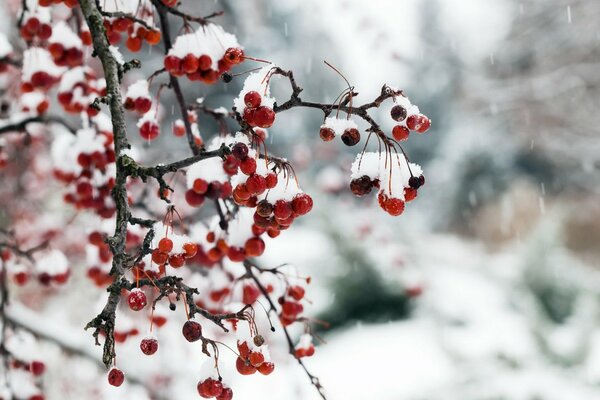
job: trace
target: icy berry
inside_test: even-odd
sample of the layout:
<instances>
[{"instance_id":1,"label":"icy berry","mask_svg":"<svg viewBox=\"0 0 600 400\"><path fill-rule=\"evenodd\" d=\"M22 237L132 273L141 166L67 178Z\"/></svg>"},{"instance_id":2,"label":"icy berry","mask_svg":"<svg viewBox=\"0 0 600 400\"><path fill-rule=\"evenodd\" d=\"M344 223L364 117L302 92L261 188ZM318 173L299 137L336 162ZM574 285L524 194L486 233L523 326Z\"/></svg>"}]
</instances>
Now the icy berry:
<instances>
[{"instance_id":1,"label":"icy berry","mask_svg":"<svg viewBox=\"0 0 600 400\"><path fill-rule=\"evenodd\" d=\"M216 400L232 400L233 398L233 392L231 388L223 388L223 389L220 395L216 397Z\"/></svg>"},{"instance_id":2,"label":"icy berry","mask_svg":"<svg viewBox=\"0 0 600 400\"><path fill-rule=\"evenodd\" d=\"M113 386L117 387L121 386L124 381L124 375L122 371L115 367L114 367L109 371L108 376L108 383Z\"/></svg>"},{"instance_id":3,"label":"icy berry","mask_svg":"<svg viewBox=\"0 0 600 400\"><path fill-rule=\"evenodd\" d=\"M254 117L254 121L257 126L263 128L267 128L271 127L275 119L275 112L270 107L262 106L256 109Z\"/></svg>"},{"instance_id":4,"label":"icy berry","mask_svg":"<svg viewBox=\"0 0 600 400\"><path fill-rule=\"evenodd\" d=\"M418 133L424 133L430 128L431 124L431 120L425 116L424 115L420 115L420 126L417 130Z\"/></svg>"},{"instance_id":5,"label":"icy berry","mask_svg":"<svg viewBox=\"0 0 600 400\"><path fill-rule=\"evenodd\" d=\"M407 115L407 109L399 105L394 105L396 106L393 106L390 112L392 119L399 122L399 121L403 121L406 117Z\"/></svg>"},{"instance_id":6,"label":"icy berry","mask_svg":"<svg viewBox=\"0 0 600 400\"><path fill-rule=\"evenodd\" d=\"M287 218L291 216L293 212L292 204L284 200L278 200L275 202L274 209L274 213L275 217L282 220Z\"/></svg>"},{"instance_id":7,"label":"icy berry","mask_svg":"<svg viewBox=\"0 0 600 400\"><path fill-rule=\"evenodd\" d=\"M130 293L128 297L128 304L131 310L138 311L144 308L147 303L147 299L145 293L140 289L134 288Z\"/></svg>"},{"instance_id":8,"label":"icy berry","mask_svg":"<svg viewBox=\"0 0 600 400\"><path fill-rule=\"evenodd\" d=\"M190 342L194 342L200 339L202 332L201 326L198 322L187 320L182 328L182 332L184 337Z\"/></svg>"},{"instance_id":9,"label":"icy berry","mask_svg":"<svg viewBox=\"0 0 600 400\"><path fill-rule=\"evenodd\" d=\"M140 348L142 352L146 355L151 355L155 354L158 349L158 342L156 338L150 337L148 337L141 340L140 344Z\"/></svg>"},{"instance_id":10,"label":"icy berry","mask_svg":"<svg viewBox=\"0 0 600 400\"><path fill-rule=\"evenodd\" d=\"M347 128L342 135L341 138L344 144L348 146L353 146L357 144L360 140L360 132L355 128Z\"/></svg>"}]
</instances>

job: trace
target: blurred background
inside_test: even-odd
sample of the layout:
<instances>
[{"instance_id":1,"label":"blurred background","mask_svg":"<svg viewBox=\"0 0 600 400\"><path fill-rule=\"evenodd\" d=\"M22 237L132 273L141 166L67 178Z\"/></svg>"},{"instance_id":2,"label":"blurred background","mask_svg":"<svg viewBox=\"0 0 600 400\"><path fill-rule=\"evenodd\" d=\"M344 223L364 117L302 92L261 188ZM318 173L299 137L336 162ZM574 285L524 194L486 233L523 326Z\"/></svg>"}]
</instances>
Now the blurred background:
<instances>
[{"instance_id":1,"label":"blurred background","mask_svg":"<svg viewBox=\"0 0 600 400\"><path fill-rule=\"evenodd\" d=\"M315 197L314 211L268 246L261 262L265 267L290 262L304 275L313 277L307 295L312 303L305 313L314 317L322 343L306 364L320 378L330 399L453 400L584 400L600 398L600 201L600 2L595 0L370 0L216 0L199 2L183 2L183 7L198 16L222 9L226 14L217 21L236 35L248 54L294 71L304 100L330 102L346 87L343 80L322 62L334 64L358 91L357 103L373 101L384 83L402 89L433 122L427 134L410 136L405 148L412 161L422 166L427 182L401 217L392 218L377 207L375 196L356 199L347 191L351 164L358 150L335 143L324 143L317 137L323 114L309 109L279 114L269 136L269 151L292 160L304 190ZM317 399L317 394L292 358L280 357L276 374L259 380L232 376L236 399ZM227 85L185 85L187 98L204 97L207 106L229 106L244 81L240 78ZM67 363L46 382L49 399L77 398L54 380L71 373L80 382L91 382L97 374L85 372L84 361ZM164 157L166 145L174 159L187 154L186 144L164 134L149 150L150 157ZM388 105L372 113L388 133L393 127ZM289 96L289 83L275 77L271 86L277 100ZM168 383L174 387L195 387L193 375L183 373ZM93 343L88 334L67 338L78 350ZM158 47L148 52L148 71L162 63ZM126 364L144 374L146 361L137 354ZM200 124L205 140L217 132L217 126L208 120ZM80 310L69 317L73 326L89 317L89 310ZM140 388L126 392L128 400L149 398ZM123 392L105 390L107 399L123 399Z\"/></svg>"}]
</instances>

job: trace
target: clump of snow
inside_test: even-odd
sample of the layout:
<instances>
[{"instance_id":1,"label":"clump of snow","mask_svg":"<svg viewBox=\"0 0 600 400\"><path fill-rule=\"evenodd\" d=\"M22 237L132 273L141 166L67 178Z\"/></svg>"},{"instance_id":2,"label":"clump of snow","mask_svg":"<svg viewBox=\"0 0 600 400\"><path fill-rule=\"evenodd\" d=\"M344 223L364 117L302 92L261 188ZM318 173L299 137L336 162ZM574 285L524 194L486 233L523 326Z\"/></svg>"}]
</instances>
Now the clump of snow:
<instances>
[{"instance_id":1,"label":"clump of snow","mask_svg":"<svg viewBox=\"0 0 600 400\"><path fill-rule=\"evenodd\" d=\"M187 169L186 176L187 187L192 188L196 179L202 179L209 183L213 181L226 182L230 179L223 168L223 163L221 159L216 157L203 160L192 165Z\"/></svg>"},{"instance_id":2,"label":"clump of snow","mask_svg":"<svg viewBox=\"0 0 600 400\"><path fill-rule=\"evenodd\" d=\"M261 96L261 106L267 106L272 108L275 102L274 98L270 97L269 75L274 65L271 64L264 67L257 71L250 74L245 80L243 88L238 97L234 101L234 105L237 111L241 113L245 108L244 96L251 91L257 91Z\"/></svg>"},{"instance_id":3,"label":"clump of snow","mask_svg":"<svg viewBox=\"0 0 600 400\"><path fill-rule=\"evenodd\" d=\"M182 59L189 54L199 57L202 55L208 55L212 61L212 70L218 70L218 61L222 59L225 53L228 48L241 48L235 36L232 34L225 32L221 26L214 24L210 24L205 26L200 26L197 31L190 33L178 36L169 53L170 54Z\"/></svg>"},{"instance_id":4,"label":"clump of snow","mask_svg":"<svg viewBox=\"0 0 600 400\"><path fill-rule=\"evenodd\" d=\"M126 97L133 99L142 98L150 98L149 87L148 81L144 79L140 79L128 87L126 94Z\"/></svg>"},{"instance_id":5,"label":"clump of snow","mask_svg":"<svg viewBox=\"0 0 600 400\"><path fill-rule=\"evenodd\" d=\"M392 151L386 152L367 152L357 155L351 169L351 179L356 179L366 175L372 180L379 179L381 183L381 191L386 195L403 200L404 198L404 188L409 186L408 183L412 171L412 176L418 176L422 175L422 170L420 166L413 163L409 163L401 152Z\"/></svg>"},{"instance_id":6,"label":"clump of snow","mask_svg":"<svg viewBox=\"0 0 600 400\"><path fill-rule=\"evenodd\" d=\"M329 128L334 131L336 136L342 135L346 129L358 129L358 126L353 120L346 118L329 117L325 119L324 125L323 123L320 128Z\"/></svg>"},{"instance_id":7,"label":"clump of snow","mask_svg":"<svg viewBox=\"0 0 600 400\"><path fill-rule=\"evenodd\" d=\"M23 52L23 58L22 77L24 81L29 81L34 73L42 71L52 76L56 77L60 76L65 69L56 65L50 53L45 49L37 47L30 47Z\"/></svg>"},{"instance_id":8,"label":"clump of snow","mask_svg":"<svg viewBox=\"0 0 600 400\"><path fill-rule=\"evenodd\" d=\"M64 254L60 250L54 249L41 255L36 261L35 266L36 270L40 273L46 272L50 275L57 275L65 273L68 269L68 260Z\"/></svg>"},{"instance_id":9,"label":"clump of snow","mask_svg":"<svg viewBox=\"0 0 600 400\"><path fill-rule=\"evenodd\" d=\"M7 57L13 52L13 48L6 36L6 35L0 32L0 59L3 58Z\"/></svg>"},{"instance_id":10,"label":"clump of snow","mask_svg":"<svg viewBox=\"0 0 600 400\"><path fill-rule=\"evenodd\" d=\"M123 56L120 51L118 47L114 46L110 46L109 49L112 55L119 64L123 65L125 62Z\"/></svg>"},{"instance_id":11,"label":"clump of snow","mask_svg":"<svg viewBox=\"0 0 600 400\"><path fill-rule=\"evenodd\" d=\"M64 21L60 21L52 27L52 34L49 40L50 43L60 43L65 49L74 48L81 49L82 45L82 42L80 38Z\"/></svg>"}]
</instances>

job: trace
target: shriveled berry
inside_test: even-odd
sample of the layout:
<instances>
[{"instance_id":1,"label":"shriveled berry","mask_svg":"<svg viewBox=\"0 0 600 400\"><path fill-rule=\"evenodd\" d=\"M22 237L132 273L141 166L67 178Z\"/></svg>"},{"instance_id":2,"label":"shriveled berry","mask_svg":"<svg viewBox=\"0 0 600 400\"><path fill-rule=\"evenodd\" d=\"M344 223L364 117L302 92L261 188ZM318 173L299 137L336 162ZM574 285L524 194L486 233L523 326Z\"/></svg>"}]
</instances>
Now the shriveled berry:
<instances>
[{"instance_id":1,"label":"shriveled berry","mask_svg":"<svg viewBox=\"0 0 600 400\"><path fill-rule=\"evenodd\" d=\"M248 154L248 148L246 144L241 142L237 142L239 143L234 144L231 151L233 156L237 158L239 160L243 160Z\"/></svg>"},{"instance_id":2,"label":"shriveled berry","mask_svg":"<svg viewBox=\"0 0 600 400\"><path fill-rule=\"evenodd\" d=\"M357 144L360 140L361 136L360 137L360 132L355 128L347 128L342 135L341 138L344 144L348 146L353 146Z\"/></svg>"},{"instance_id":3,"label":"shriveled berry","mask_svg":"<svg viewBox=\"0 0 600 400\"><path fill-rule=\"evenodd\" d=\"M413 176L412 175L409 179L408 183L411 188L416 189L417 189L422 186L421 179L420 181L419 177ZM423 181L424 183L424 178Z\"/></svg>"},{"instance_id":4,"label":"shriveled berry","mask_svg":"<svg viewBox=\"0 0 600 400\"><path fill-rule=\"evenodd\" d=\"M407 109L399 105L394 105L396 106L393 106L390 112L390 114L393 120L398 121L402 121L406 118L407 114Z\"/></svg>"},{"instance_id":5,"label":"shriveled berry","mask_svg":"<svg viewBox=\"0 0 600 400\"><path fill-rule=\"evenodd\" d=\"M194 342L200 339L202 334L202 329L200 324L194 321L189 320L184 323L182 329L182 333L186 340L190 342Z\"/></svg>"},{"instance_id":6,"label":"shriveled berry","mask_svg":"<svg viewBox=\"0 0 600 400\"><path fill-rule=\"evenodd\" d=\"M354 179L350 182L350 188L353 194L357 196L363 196L371 192L373 185L371 180L369 176L365 175L361 177Z\"/></svg>"}]
</instances>

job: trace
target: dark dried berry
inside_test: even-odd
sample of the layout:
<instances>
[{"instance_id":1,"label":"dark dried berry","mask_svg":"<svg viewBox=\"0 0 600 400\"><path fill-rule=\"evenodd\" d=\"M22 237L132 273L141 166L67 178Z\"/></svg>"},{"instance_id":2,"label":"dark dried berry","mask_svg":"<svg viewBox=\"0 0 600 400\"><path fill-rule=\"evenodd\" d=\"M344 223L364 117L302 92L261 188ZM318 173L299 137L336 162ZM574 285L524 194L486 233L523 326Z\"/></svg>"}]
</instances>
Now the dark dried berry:
<instances>
[{"instance_id":1,"label":"dark dried berry","mask_svg":"<svg viewBox=\"0 0 600 400\"><path fill-rule=\"evenodd\" d=\"M411 178L410 176L408 183L410 187L414 189L418 189L421 185L422 187L421 179L420 181L419 177L412 176ZM424 180L423 181L424 183Z\"/></svg>"},{"instance_id":2,"label":"dark dried berry","mask_svg":"<svg viewBox=\"0 0 600 400\"><path fill-rule=\"evenodd\" d=\"M407 116L407 110L403 107L399 105L394 105L396 106L393 106L390 112L392 119L396 121L403 121Z\"/></svg>"},{"instance_id":3,"label":"dark dried berry","mask_svg":"<svg viewBox=\"0 0 600 400\"><path fill-rule=\"evenodd\" d=\"M368 176L364 175L365 176L352 180L350 184L350 188L353 194L357 196L362 196L367 194L371 192L373 185L371 180Z\"/></svg>"},{"instance_id":4,"label":"dark dried berry","mask_svg":"<svg viewBox=\"0 0 600 400\"><path fill-rule=\"evenodd\" d=\"M222 81L226 83L228 83L232 81L233 77L230 73L224 72L221 76Z\"/></svg>"},{"instance_id":5,"label":"dark dried berry","mask_svg":"<svg viewBox=\"0 0 600 400\"><path fill-rule=\"evenodd\" d=\"M353 146L357 144L360 140L360 135L359 131L355 128L347 128L342 135L341 138L344 144L348 146Z\"/></svg>"},{"instance_id":6,"label":"dark dried berry","mask_svg":"<svg viewBox=\"0 0 600 400\"><path fill-rule=\"evenodd\" d=\"M201 326L198 322L187 320L182 328L182 332L184 337L190 342L194 342L200 339L202 334Z\"/></svg>"}]
</instances>

